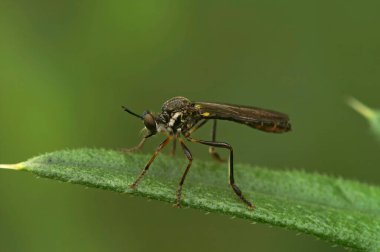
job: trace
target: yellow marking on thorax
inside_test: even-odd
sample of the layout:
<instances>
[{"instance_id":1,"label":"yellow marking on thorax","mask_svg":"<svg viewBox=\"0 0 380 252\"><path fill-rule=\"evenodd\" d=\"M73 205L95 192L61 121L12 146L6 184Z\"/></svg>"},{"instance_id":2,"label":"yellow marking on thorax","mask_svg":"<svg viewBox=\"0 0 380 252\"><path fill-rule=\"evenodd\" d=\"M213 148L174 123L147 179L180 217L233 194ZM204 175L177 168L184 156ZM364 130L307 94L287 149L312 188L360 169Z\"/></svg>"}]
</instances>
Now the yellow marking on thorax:
<instances>
[{"instance_id":1,"label":"yellow marking on thorax","mask_svg":"<svg viewBox=\"0 0 380 252\"><path fill-rule=\"evenodd\" d=\"M211 114L209 112L205 112L200 115L207 117Z\"/></svg>"}]
</instances>

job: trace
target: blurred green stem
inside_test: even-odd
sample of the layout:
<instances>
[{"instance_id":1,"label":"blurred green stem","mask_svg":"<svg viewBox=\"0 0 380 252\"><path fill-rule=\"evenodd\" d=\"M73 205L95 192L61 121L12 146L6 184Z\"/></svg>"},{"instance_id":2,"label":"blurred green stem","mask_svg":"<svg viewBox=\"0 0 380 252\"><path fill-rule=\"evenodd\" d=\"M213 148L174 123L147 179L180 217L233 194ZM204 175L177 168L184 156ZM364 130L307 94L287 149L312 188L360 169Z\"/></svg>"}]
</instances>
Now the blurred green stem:
<instances>
[{"instance_id":1,"label":"blurred green stem","mask_svg":"<svg viewBox=\"0 0 380 252\"><path fill-rule=\"evenodd\" d=\"M365 118L370 119L374 118L376 115L375 111L364 104L358 100L353 97L350 97L346 99L349 106L350 106L356 111L360 114L364 116Z\"/></svg>"},{"instance_id":2,"label":"blurred green stem","mask_svg":"<svg viewBox=\"0 0 380 252\"><path fill-rule=\"evenodd\" d=\"M380 111L370 108L362 103L356 99L352 97L351 97L347 99L347 101L348 105L352 107L353 109L366 118L370 126L371 131L373 132L376 137L380 140Z\"/></svg>"}]
</instances>

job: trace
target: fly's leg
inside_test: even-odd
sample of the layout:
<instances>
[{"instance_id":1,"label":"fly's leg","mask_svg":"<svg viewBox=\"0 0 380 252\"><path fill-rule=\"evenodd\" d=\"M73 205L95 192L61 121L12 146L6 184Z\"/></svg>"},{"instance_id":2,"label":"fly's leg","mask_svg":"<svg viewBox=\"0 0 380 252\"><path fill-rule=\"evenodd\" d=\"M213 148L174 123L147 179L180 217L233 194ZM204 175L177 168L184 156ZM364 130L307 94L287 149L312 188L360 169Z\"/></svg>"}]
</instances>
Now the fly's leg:
<instances>
[{"instance_id":1,"label":"fly's leg","mask_svg":"<svg viewBox=\"0 0 380 252\"><path fill-rule=\"evenodd\" d=\"M174 139L173 142L172 148L169 153L170 156L175 156L175 152L176 148L177 139Z\"/></svg>"},{"instance_id":2,"label":"fly's leg","mask_svg":"<svg viewBox=\"0 0 380 252\"><path fill-rule=\"evenodd\" d=\"M126 153L140 151L142 148L146 140L145 136L140 142L139 144L131 148L123 148L122 147L121 152Z\"/></svg>"},{"instance_id":3,"label":"fly's leg","mask_svg":"<svg viewBox=\"0 0 380 252\"><path fill-rule=\"evenodd\" d=\"M169 153L170 156L175 156L176 147L177 139L179 138L179 134L178 132L175 136L173 143L172 148Z\"/></svg>"},{"instance_id":4,"label":"fly's leg","mask_svg":"<svg viewBox=\"0 0 380 252\"><path fill-rule=\"evenodd\" d=\"M214 147L210 145L209 149L209 153L212 157L213 159L218 161L221 162L225 162L225 160L221 158L219 154L216 152ZM197 124L187 132L186 131L185 137L190 137L191 134L208 122L206 119ZM216 132L217 122L215 118L213 121L212 131L211 134L212 142L215 142L216 140Z\"/></svg>"},{"instance_id":5,"label":"fly's leg","mask_svg":"<svg viewBox=\"0 0 380 252\"><path fill-rule=\"evenodd\" d=\"M251 202L246 199L239 188L235 183L234 175L233 162L233 149L231 145L227 143L223 142L206 141L202 140L193 139L193 138L187 136L186 139L192 142L198 143L210 146L219 148L223 148L228 149L230 153L229 156L229 183L235 193L248 207L248 208L253 209L254 207Z\"/></svg>"},{"instance_id":6,"label":"fly's leg","mask_svg":"<svg viewBox=\"0 0 380 252\"><path fill-rule=\"evenodd\" d=\"M142 178L146 172L149 168L151 164L154 160L160 151L172 140L172 136L170 136L162 142L158 147L150 159L147 163L144 168L140 174L134 182L134 183L130 185L130 188L135 189L137 186L139 182Z\"/></svg>"},{"instance_id":7,"label":"fly's leg","mask_svg":"<svg viewBox=\"0 0 380 252\"><path fill-rule=\"evenodd\" d=\"M186 136L189 136L194 132L200 128L208 122L208 120L202 120L202 121L194 126L187 132L186 131Z\"/></svg>"},{"instance_id":8,"label":"fly's leg","mask_svg":"<svg viewBox=\"0 0 380 252\"><path fill-rule=\"evenodd\" d=\"M222 159L218 153L216 151L214 146L210 146L209 149L209 153L212 157L215 160L220 162L224 162L227 160ZM212 142L216 142L216 133L217 121L215 118L213 121L212 131L211 134Z\"/></svg>"},{"instance_id":9,"label":"fly's leg","mask_svg":"<svg viewBox=\"0 0 380 252\"><path fill-rule=\"evenodd\" d=\"M153 133L150 133L143 137L143 138L140 142L139 144L134 147L130 148L125 148L121 149L121 152L125 153L134 152L141 150L141 149L143 146L147 138L148 138L154 135Z\"/></svg>"},{"instance_id":10,"label":"fly's leg","mask_svg":"<svg viewBox=\"0 0 380 252\"><path fill-rule=\"evenodd\" d=\"M174 206L179 208L180 206L181 208L181 203L182 187L184 183L186 177L188 173L192 163L193 157L192 159L192 155L190 151L184 143L182 139L178 139L180 143L184 153L189 161L189 162L183 174L178 187L176 195L176 203Z\"/></svg>"}]
</instances>

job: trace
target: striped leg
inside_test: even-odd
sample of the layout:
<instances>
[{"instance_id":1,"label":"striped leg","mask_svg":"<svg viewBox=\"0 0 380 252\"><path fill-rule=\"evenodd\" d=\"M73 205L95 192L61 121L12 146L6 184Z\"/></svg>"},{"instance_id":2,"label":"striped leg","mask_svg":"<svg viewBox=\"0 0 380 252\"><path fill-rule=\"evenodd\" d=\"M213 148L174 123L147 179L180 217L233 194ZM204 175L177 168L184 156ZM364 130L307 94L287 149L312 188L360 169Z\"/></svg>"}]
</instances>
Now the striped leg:
<instances>
[{"instance_id":1,"label":"striped leg","mask_svg":"<svg viewBox=\"0 0 380 252\"><path fill-rule=\"evenodd\" d=\"M170 136L162 142L158 147L150 159L147 163L144 168L140 174L134 182L134 183L130 185L130 188L135 189L137 186L139 182L142 178L146 172L149 168L151 164L154 160L160 151L172 140L172 136Z\"/></svg>"}]
</instances>

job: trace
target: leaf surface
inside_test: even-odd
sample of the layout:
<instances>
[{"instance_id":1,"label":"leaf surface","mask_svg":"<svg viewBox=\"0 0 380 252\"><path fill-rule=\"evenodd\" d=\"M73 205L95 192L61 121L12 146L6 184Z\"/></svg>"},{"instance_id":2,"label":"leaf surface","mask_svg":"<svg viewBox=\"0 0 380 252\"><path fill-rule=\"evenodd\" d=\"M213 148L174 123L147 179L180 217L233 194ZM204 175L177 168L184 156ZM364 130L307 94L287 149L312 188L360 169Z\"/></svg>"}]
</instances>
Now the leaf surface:
<instances>
[{"instance_id":1,"label":"leaf surface","mask_svg":"<svg viewBox=\"0 0 380 252\"><path fill-rule=\"evenodd\" d=\"M246 197L254 202L256 209L251 211L238 199L228 185L227 180L227 164L199 161L195 160L184 185L182 205L207 211L221 213L254 221L282 227L313 235L336 244L365 251L380 251L380 187L365 184L353 181L295 170L279 171L242 164L235 164L236 181ZM99 149L79 149L61 151L45 154L15 165L0 165L0 168L8 168L28 171L40 176L68 182L151 198L174 203L177 185L187 163L186 158L174 158L163 155L158 156L136 190L132 190L128 187L134 180L149 159L150 155L138 154L131 154L125 155L115 151Z\"/></svg>"}]
</instances>

